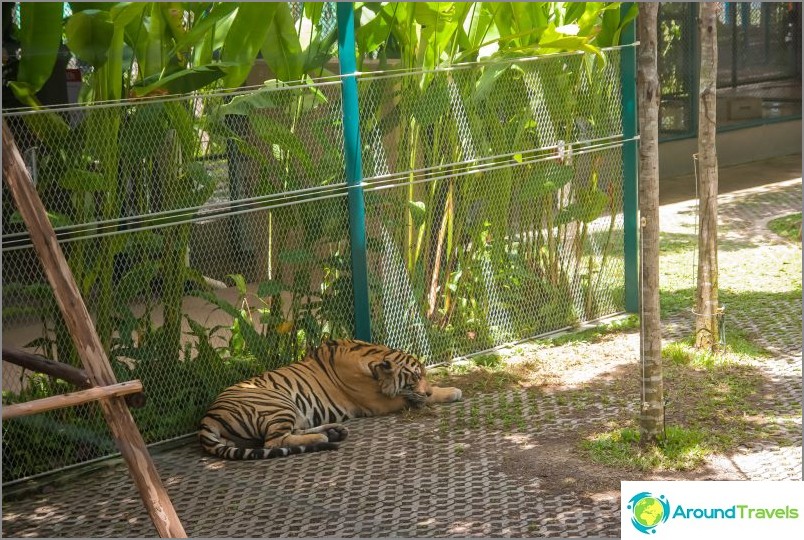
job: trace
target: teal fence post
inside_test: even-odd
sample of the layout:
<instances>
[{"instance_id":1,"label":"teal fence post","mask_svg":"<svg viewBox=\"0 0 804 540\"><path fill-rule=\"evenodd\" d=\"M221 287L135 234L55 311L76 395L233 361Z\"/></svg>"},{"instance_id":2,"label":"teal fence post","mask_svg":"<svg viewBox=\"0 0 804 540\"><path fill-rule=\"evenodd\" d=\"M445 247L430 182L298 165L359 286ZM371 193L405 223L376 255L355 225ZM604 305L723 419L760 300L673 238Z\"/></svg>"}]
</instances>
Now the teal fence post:
<instances>
[{"instance_id":1,"label":"teal fence post","mask_svg":"<svg viewBox=\"0 0 804 540\"><path fill-rule=\"evenodd\" d=\"M365 205L362 183L362 166L357 83L353 2L339 2L337 6L338 52L340 71L342 78L342 96L343 124L346 176L348 191L349 224L355 327L355 338L371 342L370 316L366 256Z\"/></svg>"},{"instance_id":2,"label":"teal fence post","mask_svg":"<svg viewBox=\"0 0 804 540\"><path fill-rule=\"evenodd\" d=\"M636 70L635 21L631 20L623 30L621 43L624 47L621 52L622 121L624 142L623 149L623 208L624 242L625 306L627 312L637 313L639 309L638 244L638 229L637 225L638 205L638 144L636 139L638 126L637 113ZM631 8L632 3L623 3L620 10L623 15Z\"/></svg>"}]
</instances>

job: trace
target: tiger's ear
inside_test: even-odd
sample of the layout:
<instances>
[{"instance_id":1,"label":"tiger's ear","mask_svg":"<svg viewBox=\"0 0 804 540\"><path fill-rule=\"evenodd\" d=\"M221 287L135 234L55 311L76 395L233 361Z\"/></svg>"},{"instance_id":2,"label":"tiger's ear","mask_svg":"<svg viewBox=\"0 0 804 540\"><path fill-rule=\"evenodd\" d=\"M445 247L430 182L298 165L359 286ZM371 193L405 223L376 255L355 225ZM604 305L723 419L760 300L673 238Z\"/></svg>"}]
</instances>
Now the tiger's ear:
<instances>
[{"instance_id":1,"label":"tiger's ear","mask_svg":"<svg viewBox=\"0 0 804 540\"><path fill-rule=\"evenodd\" d=\"M392 365L390 361L385 359L380 362L371 366L372 377L376 380L380 380L380 372L388 373L392 371Z\"/></svg>"}]
</instances>

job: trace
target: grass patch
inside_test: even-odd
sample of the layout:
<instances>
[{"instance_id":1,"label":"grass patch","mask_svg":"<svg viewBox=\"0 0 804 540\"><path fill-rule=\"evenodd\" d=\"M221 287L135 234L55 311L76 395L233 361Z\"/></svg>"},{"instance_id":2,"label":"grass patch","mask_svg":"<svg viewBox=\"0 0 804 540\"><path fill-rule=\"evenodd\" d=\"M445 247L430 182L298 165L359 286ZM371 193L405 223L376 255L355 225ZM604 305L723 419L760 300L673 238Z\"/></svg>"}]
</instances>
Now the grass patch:
<instances>
[{"instance_id":1,"label":"grass patch","mask_svg":"<svg viewBox=\"0 0 804 540\"><path fill-rule=\"evenodd\" d=\"M751 341L744 333L738 330L733 330L726 333L726 342L721 351L713 353L709 351L699 350L694 347L694 339L690 337L667 344L662 350L662 357L675 365L686 366L707 369L711 369L717 364L728 364L750 358L770 358L771 354Z\"/></svg>"},{"instance_id":2,"label":"grass patch","mask_svg":"<svg viewBox=\"0 0 804 540\"><path fill-rule=\"evenodd\" d=\"M465 397L469 397L480 394L502 391L519 385L524 378L501 360L490 367L472 362L445 367L441 367L428 370L427 377L431 383L440 386L456 386L461 389Z\"/></svg>"},{"instance_id":3,"label":"grass patch","mask_svg":"<svg viewBox=\"0 0 804 540\"><path fill-rule=\"evenodd\" d=\"M800 212L774 219L768 222L768 227L771 231L784 238L790 241L799 242L802 240L802 215Z\"/></svg>"},{"instance_id":4,"label":"grass patch","mask_svg":"<svg viewBox=\"0 0 804 540\"><path fill-rule=\"evenodd\" d=\"M790 245L757 243L752 239L727 240L730 225L725 225L719 231L718 255L720 300L726 307L726 324L729 325L730 313L749 313L757 315L756 321L760 332L774 328L776 323L769 306L781 303L800 302L801 296L802 259L800 251L790 249ZM693 315L687 311L694 307L697 266L697 237L693 234L694 226L689 224L690 234L674 233L662 233L660 237L660 285L661 313L663 319L686 312L691 322ZM786 229L795 229L790 215L779 219L779 226L786 223Z\"/></svg>"},{"instance_id":5,"label":"grass patch","mask_svg":"<svg viewBox=\"0 0 804 540\"><path fill-rule=\"evenodd\" d=\"M609 432L596 434L588 438L581 443L582 448L587 451L593 460L608 466L636 470L691 470L701 465L712 450L707 444L705 435L699 430L667 427L665 440L656 445L641 446L638 430L631 428L624 428Z\"/></svg>"},{"instance_id":6,"label":"grass patch","mask_svg":"<svg viewBox=\"0 0 804 540\"><path fill-rule=\"evenodd\" d=\"M559 336L536 341L537 343L549 346L560 346L568 343L585 342L593 343L599 341L603 337L615 333L623 332L639 328L639 317L633 313L623 318L604 324L580 331L561 335Z\"/></svg>"}]
</instances>

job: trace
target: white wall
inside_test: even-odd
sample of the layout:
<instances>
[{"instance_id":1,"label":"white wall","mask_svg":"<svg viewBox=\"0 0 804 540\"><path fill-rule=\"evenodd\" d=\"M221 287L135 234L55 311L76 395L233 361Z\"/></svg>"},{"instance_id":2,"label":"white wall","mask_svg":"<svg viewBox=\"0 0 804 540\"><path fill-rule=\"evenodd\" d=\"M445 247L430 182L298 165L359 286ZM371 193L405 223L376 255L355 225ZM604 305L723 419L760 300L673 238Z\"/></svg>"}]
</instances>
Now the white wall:
<instances>
[{"instance_id":1,"label":"white wall","mask_svg":"<svg viewBox=\"0 0 804 540\"><path fill-rule=\"evenodd\" d=\"M716 143L719 167L734 165L802 152L802 123L800 119L717 133ZM665 178L694 173L692 154L697 153L697 137L660 143L660 178Z\"/></svg>"}]
</instances>

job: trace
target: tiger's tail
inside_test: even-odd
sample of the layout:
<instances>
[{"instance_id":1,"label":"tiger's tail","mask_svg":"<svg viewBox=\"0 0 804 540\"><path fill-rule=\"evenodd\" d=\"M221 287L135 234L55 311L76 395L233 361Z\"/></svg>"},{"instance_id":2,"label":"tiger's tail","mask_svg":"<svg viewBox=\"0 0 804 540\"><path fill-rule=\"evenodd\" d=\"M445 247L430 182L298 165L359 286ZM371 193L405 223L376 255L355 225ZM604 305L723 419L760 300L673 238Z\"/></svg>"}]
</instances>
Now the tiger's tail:
<instances>
[{"instance_id":1,"label":"tiger's tail","mask_svg":"<svg viewBox=\"0 0 804 540\"><path fill-rule=\"evenodd\" d=\"M266 448L260 447L254 448L240 447L227 445L222 441L218 432L214 428L202 423L199 432L199 439L202 446L207 452L217 457L232 460L253 460L286 457L290 455L338 449L339 444L334 442L324 442L312 445L305 445L276 448Z\"/></svg>"}]
</instances>

